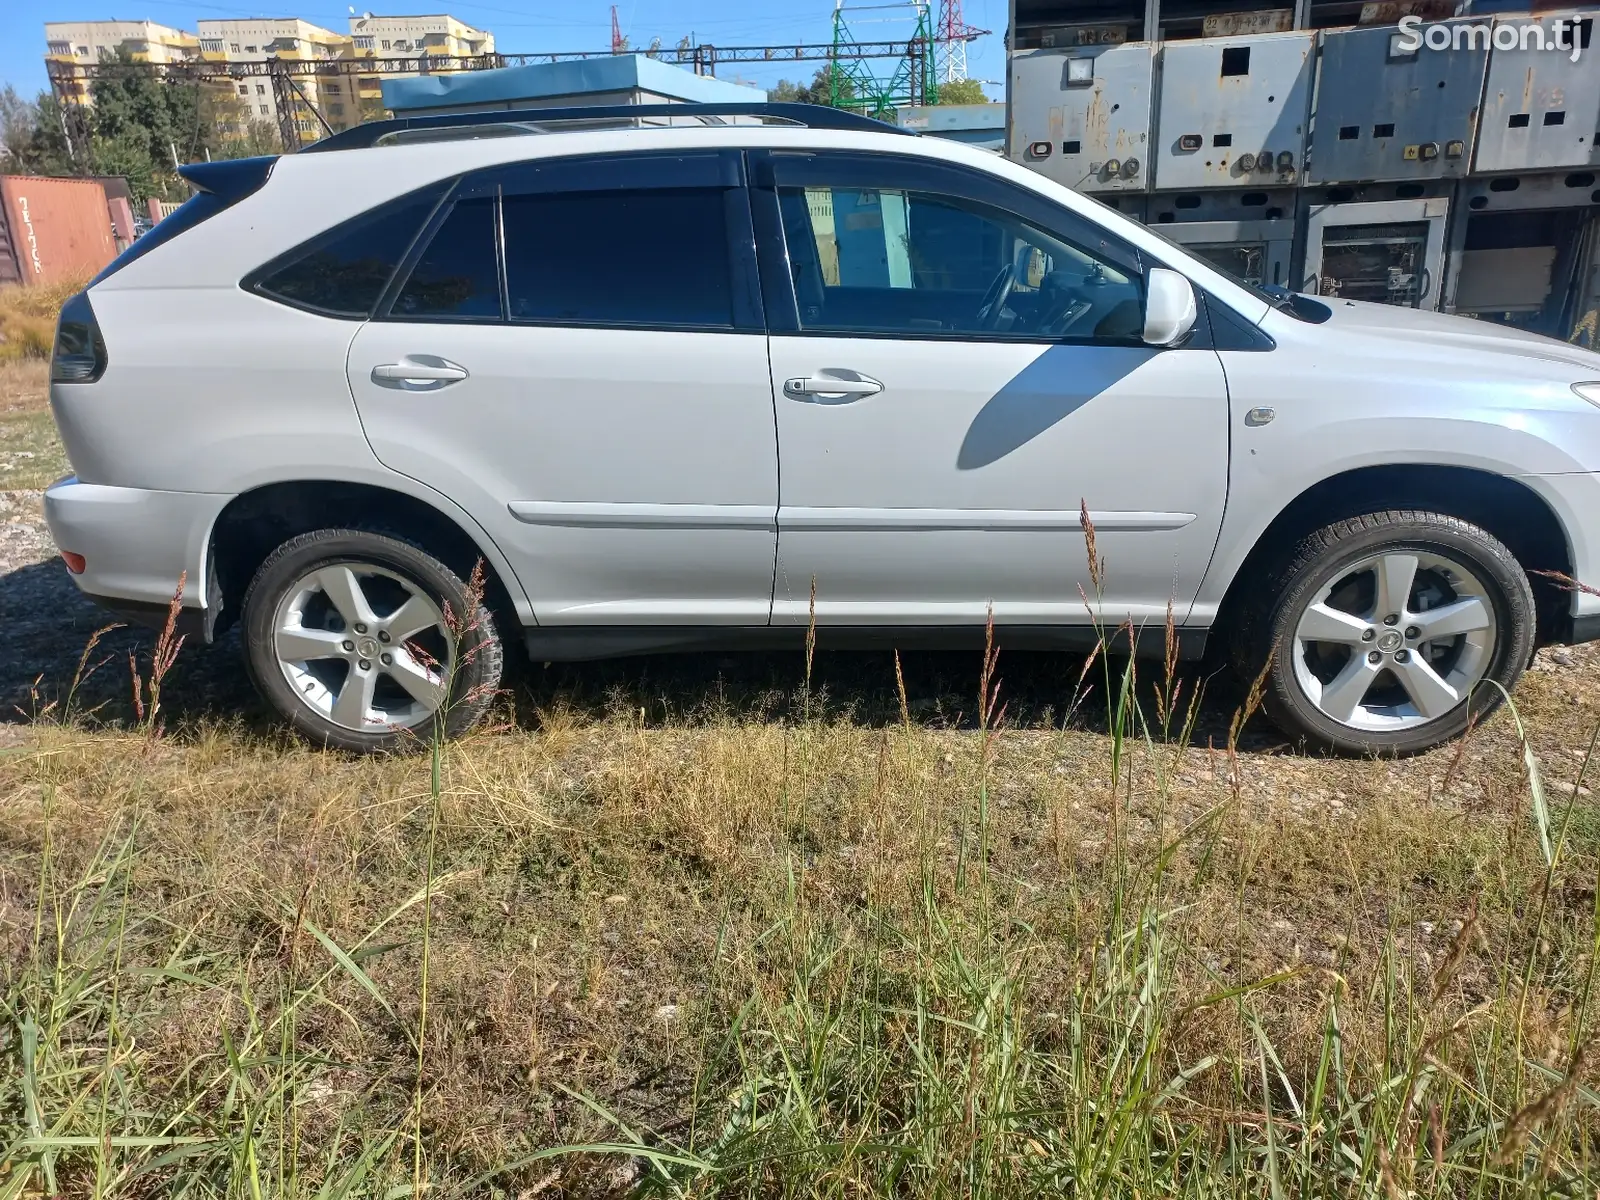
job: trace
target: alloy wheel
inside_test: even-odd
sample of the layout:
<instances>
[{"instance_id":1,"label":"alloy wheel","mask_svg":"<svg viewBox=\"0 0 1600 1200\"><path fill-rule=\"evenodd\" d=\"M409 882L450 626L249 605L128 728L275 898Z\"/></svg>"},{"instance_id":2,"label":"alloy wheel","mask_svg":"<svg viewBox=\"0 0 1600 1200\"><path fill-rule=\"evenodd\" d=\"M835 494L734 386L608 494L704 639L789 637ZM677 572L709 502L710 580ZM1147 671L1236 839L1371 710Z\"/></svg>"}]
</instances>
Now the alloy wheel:
<instances>
[{"instance_id":1,"label":"alloy wheel","mask_svg":"<svg viewBox=\"0 0 1600 1200\"><path fill-rule=\"evenodd\" d=\"M272 629L274 655L286 681L299 700L320 716L346 729L363 732L413 727L437 712L446 699L453 647L441 608L415 584L396 572L355 560L320 565L286 590L275 611Z\"/></svg>"},{"instance_id":2,"label":"alloy wheel","mask_svg":"<svg viewBox=\"0 0 1600 1200\"><path fill-rule=\"evenodd\" d=\"M1437 720L1457 709L1489 671L1498 632L1495 608L1488 588L1471 567L1447 555L1421 550L1395 549L1376 553L1340 569L1315 592L1295 624L1293 655L1294 679L1307 698L1328 718L1352 729L1367 731L1406 731Z\"/></svg>"}]
</instances>

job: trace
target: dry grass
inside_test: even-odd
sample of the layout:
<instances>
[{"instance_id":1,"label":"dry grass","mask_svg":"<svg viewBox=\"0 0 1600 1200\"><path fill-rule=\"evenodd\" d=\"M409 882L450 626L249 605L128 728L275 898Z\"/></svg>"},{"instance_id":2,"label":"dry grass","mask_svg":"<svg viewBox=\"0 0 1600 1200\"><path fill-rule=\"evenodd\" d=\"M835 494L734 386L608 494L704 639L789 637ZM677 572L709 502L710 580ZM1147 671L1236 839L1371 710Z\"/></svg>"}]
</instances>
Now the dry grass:
<instances>
[{"instance_id":1,"label":"dry grass","mask_svg":"<svg viewBox=\"0 0 1600 1200\"><path fill-rule=\"evenodd\" d=\"M799 678L792 693L701 691L695 704L621 684L604 701L561 683L522 693L516 722L423 758L352 760L204 722L159 739L80 722L35 725L0 762L0 934L8 999L0 1027L0 1142L11 1147L0 1190L216 1195L615 1194L635 1187L677 1194L1501 1195L1594 1192L1595 1093L1587 1086L1600 822L1579 780L1595 720L1593 658L1535 672L1519 695L1542 785L1536 805L1514 723L1503 717L1455 750L1400 764L1336 762L1188 747L1143 725L1151 693L1112 670L1070 722L1043 716L1004 730L893 718L897 711L980 712L975 661L971 697L927 697L913 672L903 708L892 666L882 663L881 707Z\"/></svg>"},{"instance_id":2,"label":"dry grass","mask_svg":"<svg viewBox=\"0 0 1600 1200\"><path fill-rule=\"evenodd\" d=\"M48 405L48 362L44 359L0 360L0 491L37 491L69 470Z\"/></svg>"},{"instance_id":3,"label":"dry grass","mask_svg":"<svg viewBox=\"0 0 1600 1200\"><path fill-rule=\"evenodd\" d=\"M56 320L62 305L70 296L83 288L83 281L72 281L53 285L25 287L17 285L0 286L0 364L27 359L48 359L52 349Z\"/></svg>"}]
</instances>

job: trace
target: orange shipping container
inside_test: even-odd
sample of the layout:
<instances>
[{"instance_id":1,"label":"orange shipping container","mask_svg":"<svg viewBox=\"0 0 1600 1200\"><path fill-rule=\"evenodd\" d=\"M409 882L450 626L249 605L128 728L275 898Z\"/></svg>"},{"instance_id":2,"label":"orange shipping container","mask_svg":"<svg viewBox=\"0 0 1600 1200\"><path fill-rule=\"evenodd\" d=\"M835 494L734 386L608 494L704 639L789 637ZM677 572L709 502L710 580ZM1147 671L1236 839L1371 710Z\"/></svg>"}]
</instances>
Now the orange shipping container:
<instances>
[{"instance_id":1,"label":"orange shipping container","mask_svg":"<svg viewBox=\"0 0 1600 1200\"><path fill-rule=\"evenodd\" d=\"M87 180L0 175L0 283L49 284L91 277L109 263L117 252L104 189L98 182Z\"/></svg>"}]
</instances>

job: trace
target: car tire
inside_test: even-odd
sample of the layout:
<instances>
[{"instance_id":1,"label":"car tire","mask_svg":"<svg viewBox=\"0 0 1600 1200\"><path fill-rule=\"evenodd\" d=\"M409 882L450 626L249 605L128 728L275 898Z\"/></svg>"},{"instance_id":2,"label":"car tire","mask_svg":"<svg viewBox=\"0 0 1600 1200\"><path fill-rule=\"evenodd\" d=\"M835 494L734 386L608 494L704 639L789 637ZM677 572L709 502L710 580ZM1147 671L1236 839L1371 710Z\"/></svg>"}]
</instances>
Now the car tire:
<instances>
[{"instance_id":1,"label":"car tire","mask_svg":"<svg viewBox=\"0 0 1600 1200\"><path fill-rule=\"evenodd\" d=\"M1268 717L1300 746L1349 755L1407 755L1429 750L1457 736L1494 710L1518 681L1535 648L1536 612L1528 576L1511 552L1487 531L1457 518L1427 511L1393 510L1337 521L1300 540L1259 583L1243 580L1257 602L1245 606L1233 645L1236 670L1248 683L1265 673L1262 703Z\"/></svg>"},{"instance_id":2,"label":"car tire","mask_svg":"<svg viewBox=\"0 0 1600 1200\"><path fill-rule=\"evenodd\" d=\"M315 744L366 753L429 745L436 732L455 737L477 725L492 702L503 670L503 651L491 612L454 571L424 550L400 537L353 529L324 529L296 536L270 553L248 587L243 606L244 649L248 671L259 692L293 727ZM463 623L456 614L472 613Z\"/></svg>"}]
</instances>

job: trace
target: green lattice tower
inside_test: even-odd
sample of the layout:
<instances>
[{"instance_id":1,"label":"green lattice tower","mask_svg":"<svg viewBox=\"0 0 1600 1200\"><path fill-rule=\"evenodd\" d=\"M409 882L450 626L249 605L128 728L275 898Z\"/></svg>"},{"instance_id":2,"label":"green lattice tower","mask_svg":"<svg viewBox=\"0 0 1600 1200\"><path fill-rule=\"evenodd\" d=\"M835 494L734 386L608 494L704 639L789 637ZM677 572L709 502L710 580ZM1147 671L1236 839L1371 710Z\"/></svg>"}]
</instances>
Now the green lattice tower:
<instances>
[{"instance_id":1,"label":"green lattice tower","mask_svg":"<svg viewBox=\"0 0 1600 1200\"><path fill-rule=\"evenodd\" d=\"M872 71L858 51L860 43L849 29L843 0L836 0L829 60L829 101L832 106L860 111L884 119L903 105L937 104L938 86L933 50L933 15L929 0L907 0L916 15L916 28L906 44L906 52L896 60L886 79ZM876 5L881 9L899 6Z\"/></svg>"}]
</instances>

